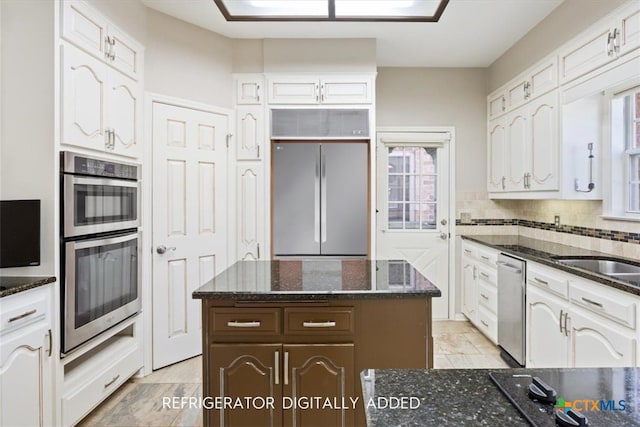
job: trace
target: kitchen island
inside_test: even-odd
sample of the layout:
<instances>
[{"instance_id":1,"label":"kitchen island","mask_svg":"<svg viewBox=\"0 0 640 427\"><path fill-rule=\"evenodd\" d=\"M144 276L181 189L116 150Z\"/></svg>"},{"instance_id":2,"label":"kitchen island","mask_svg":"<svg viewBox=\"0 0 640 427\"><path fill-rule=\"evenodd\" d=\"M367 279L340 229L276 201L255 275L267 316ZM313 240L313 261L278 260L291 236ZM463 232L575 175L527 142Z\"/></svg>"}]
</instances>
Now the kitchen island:
<instances>
[{"instance_id":1,"label":"kitchen island","mask_svg":"<svg viewBox=\"0 0 640 427\"><path fill-rule=\"evenodd\" d=\"M640 381L640 368L597 368L581 369L559 368L555 369L504 369L494 370L472 369L432 370L403 370L387 369L362 371L361 376L368 427L397 425L406 426L524 426L555 427L556 405L564 411L573 408L588 418L590 426L610 426L623 427L640 425L640 397L637 392ZM542 403L529 397L528 392L533 377L537 377L556 391L557 403Z\"/></svg>"},{"instance_id":2,"label":"kitchen island","mask_svg":"<svg viewBox=\"0 0 640 427\"><path fill-rule=\"evenodd\" d=\"M366 368L385 369L428 368L433 366L431 298L440 296L440 290L406 262L353 259L333 260L293 260L238 262L195 291L192 297L202 299L203 333L203 395L211 404L204 404L204 425L316 426L321 425L348 426L365 424L364 409L358 373Z\"/></svg>"}]
</instances>

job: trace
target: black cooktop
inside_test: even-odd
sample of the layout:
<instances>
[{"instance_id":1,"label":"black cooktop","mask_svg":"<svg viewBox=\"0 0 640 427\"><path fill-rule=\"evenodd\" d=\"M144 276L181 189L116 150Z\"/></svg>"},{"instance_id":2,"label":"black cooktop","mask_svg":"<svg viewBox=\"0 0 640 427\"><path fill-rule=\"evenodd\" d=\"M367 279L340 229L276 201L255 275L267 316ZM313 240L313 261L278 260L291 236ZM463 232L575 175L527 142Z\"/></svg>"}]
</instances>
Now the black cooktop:
<instances>
[{"instance_id":1,"label":"black cooktop","mask_svg":"<svg viewBox=\"0 0 640 427\"><path fill-rule=\"evenodd\" d=\"M489 374L491 379L508 399L521 413L531 425L539 427L553 427L566 424L556 424L556 412L559 411L576 419L583 415L588 421L588 427L611 427L640 426L640 369L632 368L603 368L601 369L537 369L494 371ZM541 395L553 396L548 400L555 400L555 403L543 403L544 398L533 399L529 390L534 377L539 380L535 383L549 386L552 390ZM538 387L538 393L545 387ZM572 415L570 411L579 412Z\"/></svg>"}]
</instances>

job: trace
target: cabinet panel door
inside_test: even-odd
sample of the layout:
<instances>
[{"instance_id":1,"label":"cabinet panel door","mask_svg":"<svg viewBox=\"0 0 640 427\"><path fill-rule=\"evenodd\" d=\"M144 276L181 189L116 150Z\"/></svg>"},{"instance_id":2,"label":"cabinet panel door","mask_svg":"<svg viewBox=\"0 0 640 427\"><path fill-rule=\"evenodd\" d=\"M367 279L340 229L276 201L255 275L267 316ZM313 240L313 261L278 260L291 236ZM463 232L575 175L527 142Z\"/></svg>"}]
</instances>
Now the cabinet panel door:
<instances>
[{"instance_id":1,"label":"cabinet panel door","mask_svg":"<svg viewBox=\"0 0 640 427\"><path fill-rule=\"evenodd\" d=\"M106 53L107 21L99 14L95 12L91 8L86 6L84 2L67 0L62 2L62 36L67 40L76 44L95 56L102 59L106 59Z\"/></svg>"},{"instance_id":2,"label":"cabinet panel door","mask_svg":"<svg viewBox=\"0 0 640 427\"><path fill-rule=\"evenodd\" d=\"M462 273L463 301L462 311L471 322L475 323L476 319L476 307L477 303L476 292L476 272L474 263L472 259L463 255L462 260L463 269Z\"/></svg>"},{"instance_id":3,"label":"cabinet panel door","mask_svg":"<svg viewBox=\"0 0 640 427\"><path fill-rule=\"evenodd\" d=\"M342 77L326 78L321 80L321 102L325 104L367 104L372 102L372 80L361 77L348 78Z\"/></svg>"},{"instance_id":4,"label":"cabinet panel door","mask_svg":"<svg viewBox=\"0 0 640 427\"><path fill-rule=\"evenodd\" d=\"M239 78L236 83L236 103L239 105L250 105L254 104L257 105L262 103L262 80L256 79Z\"/></svg>"},{"instance_id":5,"label":"cabinet panel door","mask_svg":"<svg viewBox=\"0 0 640 427\"><path fill-rule=\"evenodd\" d=\"M597 315L591 314L574 309L570 315L569 320L572 350L572 367L628 367L637 366L637 338L631 333L624 333L620 327L613 327Z\"/></svg>"},{"instance_id":6,"label":"cabinet panel door","mask_svg":"<svg viewBox=\"0 0 640 427\"><path fill-rule=\"evenodd\" d=\"M311 408L303 410L295 407L284 411L284 426L350 426L354 424L355 409L346 409L341 407L352 408L350 398L355 399L354 374L354 344L331 344L319 345L284 345L285 362L283 388L283 394L290 397L295 402L300 402L300 398L317 397L330 400L334 406L332 409ZM335 409L335 402L338 402L342 409Z\"/></svg>"},{"instance_id":7,"label":"cabinet panel door","mask_svg":"<svg viewBox=\"0 0 640 427\"><path fill-rule=\"evenodd\" d=\"M562 84L581 76L615 59L615 55L610 54L610 42L609 38L610 28L609 21L601 24L588 33L580 37L573 41L568 45L561 49L559 56L559 67L560 83Z\"/></svg>"},{"instance_id":8,"label":"cabinet panel door","mask_svg":"<svg viewBox=\"0 0 640 427\"><path fill-rule=\"evenodd\" d=\"M142 71L141 66L144 54L142 46L135 41L123 32L111 24L108 28L109 36L113 39L112 58L110 61L111 65L131 77L137 80L140 76Z\"/></svg>"},{"instance_id":9,"label":"cabinet panel door","mask_svg":"<svg viewBox=\"0 0 640 427\"><path fill-rule=\"evenodd\" d=\"M488 180L487 184L489 192L493 192L504 191L506 183L505 158L506 145L505 134L505 128L503 120L494 122L490 122L489 126L488 147L489 151L488 160Z\"/></svg>"},{"instance_id":10,"label":"cabinet panel door","mask_svg":"<svg viewBox=\"0 0 640 427\"><path fill-rule=\"evenodd\" d=\"M263 152L264 130L264 115L262 107L238 107L236 112L237 122L237 131L236 158L239 160L257 160L261 158Z\"/></svg>"},{"instance_id":11,"label":"cabinet panel door","mask_svg":"<svg viewBox=\"0 0 640 427\"><path fill-rule=\"evenodd\" d=\"M310 78L311 79L282 78L284 79L272 80L269 81L269 103L274 104L315 104L319 103L319 80Z\"/></svg>"},{"instance_id":12,"label":"cabinet panel door","mask_svg":"<svg viewBox=\"0 0 640 427\"><path fill-rule=\"evenodd\" d=\"M244 399L248 397L254 398L273 399L273 407L266 406L260 410L257 399L253 405L247 405L241 409L211 410L208 415L210 424L214 426L227 426L231 427L242 426L282 426L282 389L279 366L282 355L282 346L278 344L212 344L209 349L209 371L211 375L208 380L210 385L209 396L214 397L227 397Z\"/></svg>"},{"instance_id":13,"label":"cabinet panel door","mask_svg":"<svg viewBox=\"0 0 640 427\"><path fill-rule=\"evenodd\" d=\"M106 108L107 66L91 56L70 45L64 45L63 49L62 70L62 96L63 102L61 138L61 143L93 149L104 150L105 146L105 122L107 114Z\"/></svg>"},{"instance_id":14,"label":"cabinet panel door","mask_svg":"<svg viewBox=\"0 0 640 427\"><path fill-rule=\"evenodd\" d=\"M624 54L640 46L640 7L637 2L633 2L620 13L618 20L618 29L619 33L618 38L619 53Z\"/></svg>"},{"instance_id":15,"label":"cabinet panel door","mask_svg":"<svg viewBox=\"0 0 640 427\"><path fill-rule=\"evenodd\" d=\"M488 118L493 119L503 114L506 110L506 100L504 90L503 90L495 94L489 96L487 102Z\"/></svg>"},{"instance_id":16,"label":"cabinet panel door","mask_svg":"<svg viewBox=\"0 0 640 427\"><path fill-rule=\"evenodd\" d=\"M527 340L526 344L527 362L527 367L543 368L552 367L568 367L569 355L569 338L562 328L567 309L566 305L556 298L528 285L527 290L527 305L526 312L527 318L526 327Z\"/></svg>"},{"instance_id":17,"label":"cabinet panel door","mask_svg":"<svg viewBox=\"0 0 640 427\"><path fill-rule=\"evenodd\" d=\"M558 83L558 76L557 57L554 56L543 63L531 72L530 77L530 89L529 87L530 95L528 99L535 98L557 87Z\"/></svg>"},{"instance_id":18,"label":"cabinet panel door","mask_svg":"<svg viewBox=\"0 0 640 427\"><path fill-rule=\"evenodd\" d=\"M47 357L44 347L45 337L48 331L45 325L25 334L19 331L14 334L15 338L6 340L0 345L0 425L16 427L23 426L33 427L37 426L50 425L51 419L48 410L51 398L48 394L50 382L46 376L48 373L45 369Z\"/></svg>"},{"instance_id":19,"label":"cabinet panel door","mask_svg":"<svg viewBox=\"0 0 640 427\"><path fill-rule=\"evenodd\" d=\"M511 110L512 109L524 104L527 99L527 88L526 90L527 81L523 79L514 83L507 88L507 109Z\"/></svg>"},{"instance_id":20,"label":"cabinet panel door","mask_svg":"<svg viewBox=\"0 0 640 427\"><path fill-rule=\"evenodd\" d=\"M113 149L115 153L134 157L138 157L141 153L141 148L142 142L140 136L140 132L142 116L142 101L141 92L137 83L118 72L110 70L107 94L109 102L109 118L108 125L110 129L114 131L114 135L115 143Z\"/></svg>"},{"instance_id":21,"label":"cabinet panel door","mask_svg":"<svg viewBox=\"0 0 640 427\"><path fill-rule=\"evenodd\" d=\"M530 106L530 145L529 149L530 155L530 162L528 170L530 174L530 190L557 190L559 185L558 136L558 109L557 92L553 92L532 102Z\"/></svg>"},{"instance_id":22,"label":"cabinet panel door","mask_svg":"<svg viewBox=\"0 0 640 427\"><path fill-rule=\"evenodd\" d=\"M524 175L526 171L527 145L528 134L527 123L527 118L523 109L520 109L507 117L506 132L506 169L507 173L506 186L507 191L524 191Z\"/></svg>"},{"instance_id":23,"label":"cabinet panel door","mask_svg":"<svg viewBox=\"0 0 640 427\"><path fill-rule=\"evenodd\" d=\"M260 246L264 241L264 181L262 164L253 162L249 164L239 164L238 169L237 183L238 195L238 226L237 251L238 259L248 261L261 259L263 255L260 250Z\"/></svg>"}]
</instances>

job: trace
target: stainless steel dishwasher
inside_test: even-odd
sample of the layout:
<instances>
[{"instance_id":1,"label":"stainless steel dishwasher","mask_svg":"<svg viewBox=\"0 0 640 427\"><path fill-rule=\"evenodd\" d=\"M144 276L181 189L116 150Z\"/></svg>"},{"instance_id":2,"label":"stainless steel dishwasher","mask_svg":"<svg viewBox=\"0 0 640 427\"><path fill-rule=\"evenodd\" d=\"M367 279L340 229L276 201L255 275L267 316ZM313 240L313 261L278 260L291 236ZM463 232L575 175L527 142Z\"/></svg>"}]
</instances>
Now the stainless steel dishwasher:
<instances>
[{"instance_id":1,"label":"stainless steel dishwasher","mask_svg":"<svg viewBox=\"0 0 640 427\"><path fill-rule=\"evenodd\" d=\"M501 349L501 356L510 366L525 366L525 304L526 264L523 260L501 253L498 257L497 267L498 271L498 344Z\"/></svg>"}]
</instances>

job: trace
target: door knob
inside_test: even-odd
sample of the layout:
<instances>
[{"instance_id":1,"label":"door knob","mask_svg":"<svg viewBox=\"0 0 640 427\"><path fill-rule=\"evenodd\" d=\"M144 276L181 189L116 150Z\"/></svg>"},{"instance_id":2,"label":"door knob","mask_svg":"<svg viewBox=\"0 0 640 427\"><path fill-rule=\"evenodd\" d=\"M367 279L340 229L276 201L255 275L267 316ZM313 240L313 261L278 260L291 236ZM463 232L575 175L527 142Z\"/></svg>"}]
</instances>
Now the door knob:
<instances>
[{"instance_id":1,"label":"door knob","mask_svg":"<svg viewBox=\"0 0 640 427\"><path fill-rule=\"evenodd\" d=\"M168 248L164 245L160 245L158 246L157 246L156 250L158 254L163 254L167 252L168 251L175 251L176 249L176 247L170 247Z\"/></svg>"},{"instance_id":2,"label":"door knob","mask_svg":"<svg viewBox=\"0 0 640 427\"><path fill-rule=\"evenodd\" d=\"M448 223L446 219L442 219L441 222L441 224L444 226L448 224L446 223Z\"/></svg>"},{"instance_id":3,"label":"door knob","mask_svg":"<svg viewBox=\"0 0 640 427\"><path fill-rule=\"evenodd\" d=\"M440 234L440 238L443 240L447 240L448 236L448 234L443 232Z\"/></svg>"}]
</instances>

